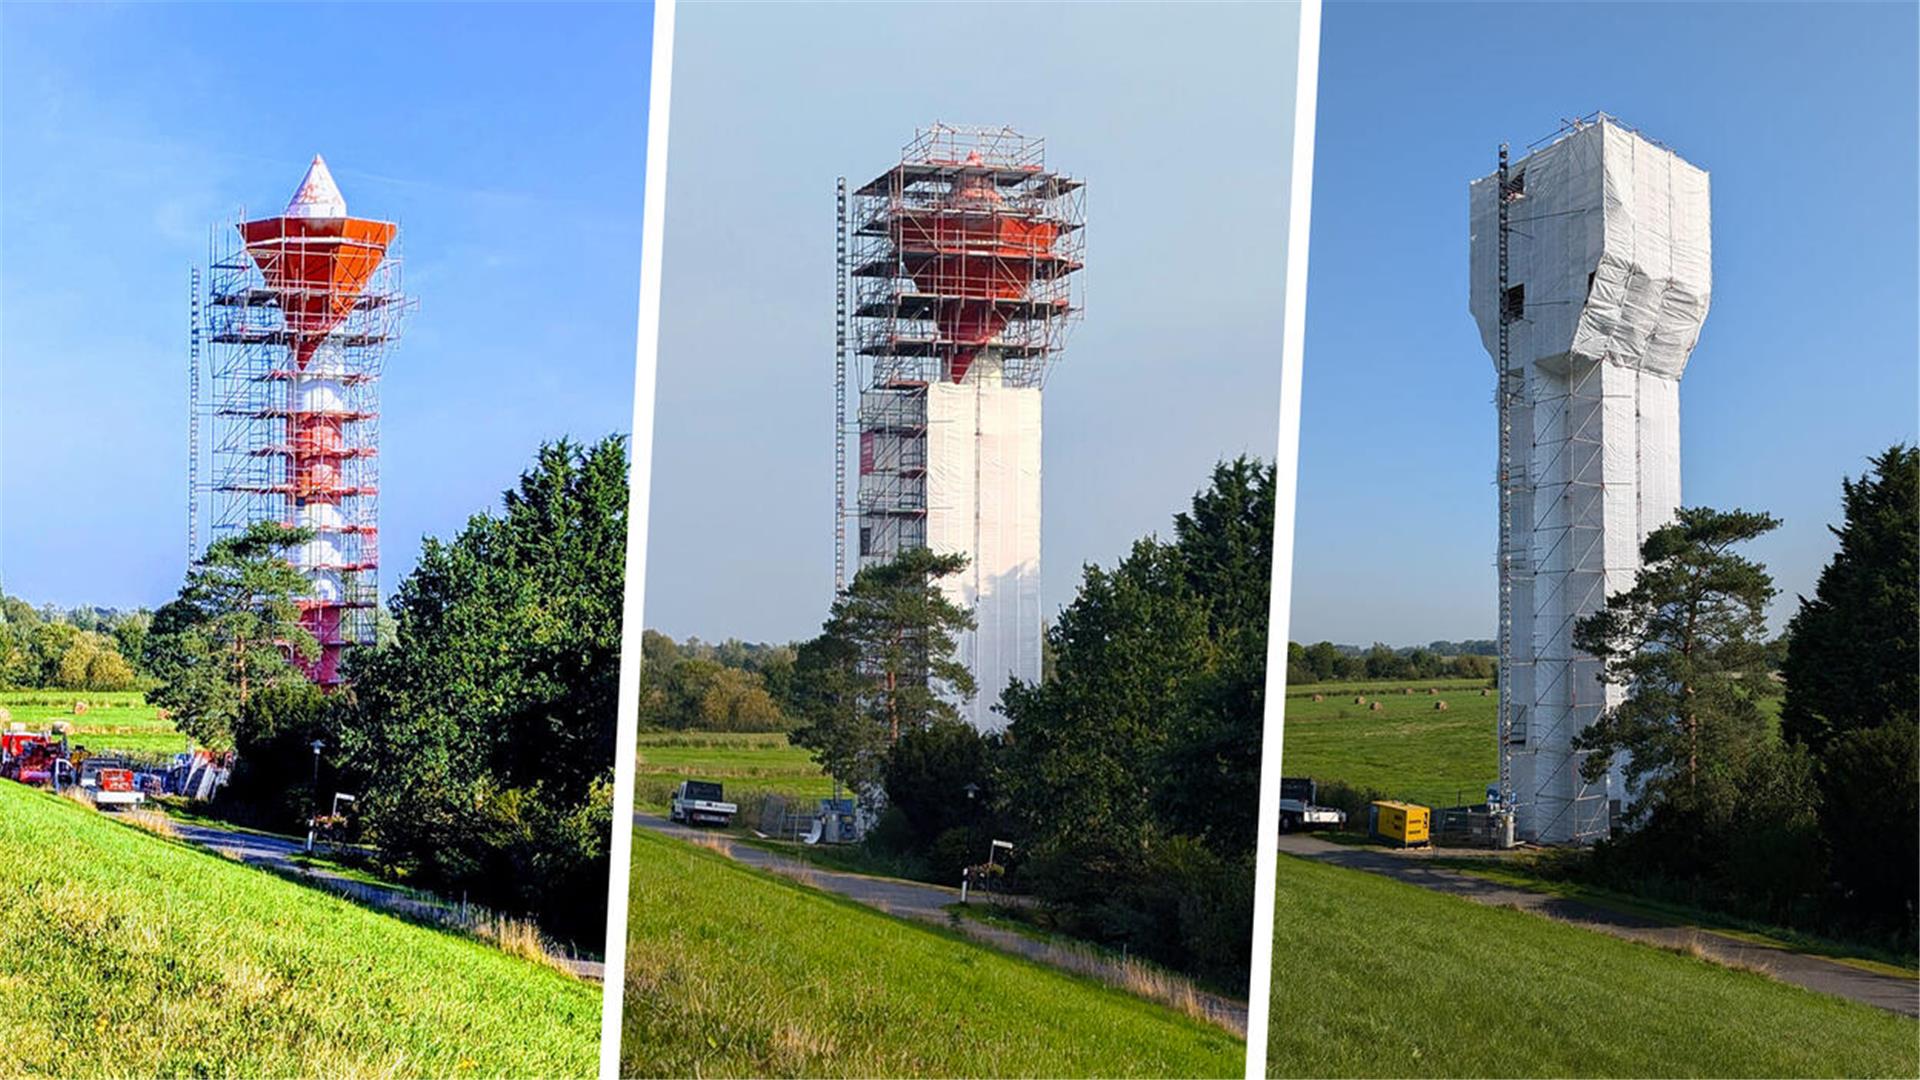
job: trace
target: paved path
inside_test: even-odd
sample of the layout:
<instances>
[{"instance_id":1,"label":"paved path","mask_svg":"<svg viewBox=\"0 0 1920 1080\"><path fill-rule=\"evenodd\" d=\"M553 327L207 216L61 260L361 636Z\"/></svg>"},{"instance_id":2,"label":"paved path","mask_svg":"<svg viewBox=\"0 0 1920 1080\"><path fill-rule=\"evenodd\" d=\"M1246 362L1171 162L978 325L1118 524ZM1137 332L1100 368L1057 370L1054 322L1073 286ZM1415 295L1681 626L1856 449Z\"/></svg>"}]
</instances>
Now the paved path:
<instances>
[{"instance_id":1,"label":"paved path","mask_svg":"<svg viewBox=\"0 0 1920 1080\"><path fill-rule=\"evenodd\" d=\"M365 905L405 916L444 924L456 908L436 897L398 886L365 882L322 867L299 864L293 860L304 853L304 841L290 837L175 821L172 826L180 839L221 853L238 861L312 883ZM578 977L598 981L605 977L602 962L555 955L554 960Z\"/></svg>"},{"instance_id":2,"label":"paved path","mask_svg":"<svg viewBox=\"0 0 1920 1080\"><path fill-rule=\"evenodd\" d=\"M1280 837L1279 851L1333 865L1380 874L1400 881L1490 905L1514 907L1623 938L1668 947L1696 947L1714 959L1727 964L1763 969L1783 982L1865 1003L1908 1016L1920 1016L1920 980L1869 971L1824 957L1748 941L1710 930L1607 909L1598 905L1505 885L1459 871L1434 866L1417 854L1341 845L1303 834L1291 834Z\"/></svg>"},{"instance_id":3,"label":"paved path","mask_svg":"<svg viewBox=\"0 0 1920 1080\"><path fill-rule=\"evenodd\" d=\"M946 908L959 901L959 889L929 884L826 869L745 843L737 843L719 833L687 827L655 815L637 812L634 816L636 826L669 836L724 848L724 853L738 862L784 875L799 876L811 884L887 913L947 926L995 948L1053 966L1073 970L1062 947L972 919L954 920ZM1248 1016L1246 1003L1196 989L1200 1005L1211 1021L1244 1037ZM1018 902L1018 898L999 897L996 902Z\"/></svg>"}]
</instances>

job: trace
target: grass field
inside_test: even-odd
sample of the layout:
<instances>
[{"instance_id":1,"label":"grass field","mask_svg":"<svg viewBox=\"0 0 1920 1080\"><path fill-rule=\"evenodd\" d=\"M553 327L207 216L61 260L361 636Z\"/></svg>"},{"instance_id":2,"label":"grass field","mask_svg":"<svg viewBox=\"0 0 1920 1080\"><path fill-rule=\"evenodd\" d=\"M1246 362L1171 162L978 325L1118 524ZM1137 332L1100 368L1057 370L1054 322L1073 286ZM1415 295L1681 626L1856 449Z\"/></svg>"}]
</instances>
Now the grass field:
<instances>
[{"instance_id":1,"label":"grass field","mask_svg":"<svg viewBox=\"0 0 1920 1080\"><path fill-rule=\"evenodd\" d=\"M1480 693L1488 684L1483 680L1434 680L1398 682L1327 683L1289 687L1285 704L1285 736L1281 769L1288 776L1310 777L1322 782L1340 781L1360 789L1374 788L1385 795L1433 806L1448 806L1482 801L1486 785L1498 776L1493 744L1498 698ZM1449 707L1443 712L1434 706L1443 700ZM1363 695L1369 704L1355 703Z\"/></svg>"},{"instance_id":2,"label":"grass field","mask_svg":"<svg viewBox=\"0 0 1920 1080\"><path fill-rule=\"evenodd\" d=\"M831 796L833 781L819 770L807 750L791 745L784 733L642 732L638 737L640 761L636 779L636 806L665 811L674 785L686 778L721 781L728 799L745 807L761 793L776 793L807 800Z\"/></svg>"},{"instance_id":3,"label":"grass field","mask_svg":"<svg viewBox=\"0 0 1920 1080\"><path fill-rule=\"evenodd\" d=\"M188 739L177 731L171 720L160 718L157 707L147 704L139 691L112 692L48 690L0 692L0 706L8 710L13 722L24 723L29 730L42 730L56 720L72 724L71 742L95 753L119 752L148 756L172 754L188 748ZM76 702L86 702L85 712L75 713Z\"/></svg>"},{"instance_id":4,"label":"grass field","mask_svg":"<svg viewBox=\"0 0 1920 1080\"><path fill-rule=\"evenodd\" d=\"M630 1076L1092 1075L1237 1076L1244 1070L1244 1043L1211 1026L1116 990L981 946L940 928L911 924L784 879L757 872L685 843L642 831L635 834L621 1072Z\"/></svg>"},{"instance_id":5,"label":"grass field","mask_svg":"<svg viewBox=\"0 0 1920 1080\"><path fill-rule=\"evenodd\" d=\"M179 843L142 832L71 801L0 781L0 956L0 1014L8 1017L9 1033L0 1046L0 1075L480 1075L589 1076L597 1066L600 989L461 936L416 926Z\"/></svg>"},{"instance_id":6,"label":"grass field","mask_svg":"<svg viewBox=\"0 0 1920 1080\"><path fill-rule=\"evenodd\" d=\"M1879 1010L1521 912L1486 906L1371 875L1283 856L1280 861L1275 928L1269 1073L1274 1076L1920 1076L1920 1025Z\"/></svg>"}]
</instances>

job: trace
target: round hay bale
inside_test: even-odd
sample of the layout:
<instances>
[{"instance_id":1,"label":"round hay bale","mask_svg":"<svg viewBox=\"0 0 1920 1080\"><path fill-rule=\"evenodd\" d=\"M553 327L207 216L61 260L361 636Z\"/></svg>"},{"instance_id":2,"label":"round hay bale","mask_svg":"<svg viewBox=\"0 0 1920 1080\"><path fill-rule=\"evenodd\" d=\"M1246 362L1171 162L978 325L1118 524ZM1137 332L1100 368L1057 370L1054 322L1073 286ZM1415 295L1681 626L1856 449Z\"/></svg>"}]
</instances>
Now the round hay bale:
<instances>
[{"instance_id":1,"label":"round hay bale","mask_svg":"<svg viewBox=\"0 0 1920 1080\"><path fill-rule=\"evenodd\" d=\"M1490 690L1483 688L1479 692L1480 696L1485 697L1489 696Z\"/></svg>"},{"instance_id":2,"label":"round hay bale","mask_svg":"<svg viewBox=\"0 0 1920 1080\"><path fill-rule=\"evenodd\" d=\"M1375 701L1369 704L1369 711L1378 711L1382 709L1382 705L1379 701Z\"/></svg>"},{"instance_id":3,"label":"round hay bale","mask_svg":"<svg viewBox=\"0 0 1920 1080\"><path fill-rule=\"evenodd\" d=\"M1410 695L1414 692L1412 687L1403 687L1401 691L1402 695Z\"/></svg>"},{"instance_id":4,"label":"round hay bale","mask_svg":"<svg viewBox=\"0 0 1920 1080\"><path fill-rule=\"evenodd\" d=\"M89 704L83 700L76 700L72 706L72 714L77 716L86 714L90 708Z\"/></svg>"},{"instance_id":5,"label":"round hay bale","mask_svg":"<svg viewBox=\"0 0 1920 1080\"><path fill-rule=\"evenodd\" d=\"M1354 700L1354 704L1359 705L1367 704L1367 698L1363 695L1359 696L1356 696Z\"/></svg>"},{"instance_id":6,"label":"round hay bale","mask_svg":"<svg viewBox=\"0 0 1920 1080\"><path fill-rule=\"evenodd\" d=\"M12 713L6 708L0 705L0 726L12 721Z\"/></svg>"},{"instance_id":7,"label":"round hay bale","mask_svg":"<svg viewBox=\"0 0 1920 1080\"><path fill-rule=\"evenodd\" d=\"M172 715L169 709L159 707L156 711L156 718L163 721L171 719Z\"/></svg>"},{"instance_id":8,"label":"round hay bale","mask_svg":"<svg viewBox=\"0 0 1920 1080\"><path fill-rule=\"evenodd\" d=\"M1325 700L1324 694L1318 693L1312 694L1312 701L1317 703L1322 702Z\"/></svg>"},{"instance_id":9,"label":"round hay bale","mask_svg":"<svg viewBox=\"0 0 1920 1080\"><path fill-rule=\"evenodd\" d=\"M1427 692L1429 696L1433 696L1438 694L1437 688L1428 687Z\"/></svg>"},{"instance_id":10,"label":"round hay bale","mask_svg":"<svg viewBox=\"0 0 1920 1080\"><path fill-rule=\"evenodd\" d=\"M1436 711L1446 711L1449 707L1448 703L1444 700L1434 702L1434 707Z\"/></svg>"}]
</instances>

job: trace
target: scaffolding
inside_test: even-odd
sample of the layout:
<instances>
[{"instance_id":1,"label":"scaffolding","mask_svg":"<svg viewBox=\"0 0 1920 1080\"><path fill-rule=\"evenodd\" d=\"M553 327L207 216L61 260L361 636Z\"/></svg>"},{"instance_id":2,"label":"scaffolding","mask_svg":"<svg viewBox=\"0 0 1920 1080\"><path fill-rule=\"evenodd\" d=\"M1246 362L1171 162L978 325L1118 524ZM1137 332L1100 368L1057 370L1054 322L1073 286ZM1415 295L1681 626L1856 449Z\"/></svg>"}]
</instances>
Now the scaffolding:
<instances>
[{"instance_id":1,"label":"scaffolding","mask_svg":"<svg viewBox=\"0 0 1920 1080\"><path fill-rule=\"evenodd\" d=\"M857 189L841 204L839 226L848 243L839 271L853 282L838 334L850 344L858 371L858 559L861 566L889 560L906 550L927 545L928 390L937 382L990 381L1006 387L1041 389L1081 308L1075 290L1084 255L1083 183L1045 167L1044 140L1011 130L934 124L904 147L898 163Z\"/></svg>"},{"instance_id":2,"label":"scaffolding","mask_svg":"<svg viewBox=\"0 0 1920 1080\"><path fill-rule=\"evenodd\" d=\"M1584 773L1593 755L1580 747L1580 736L1623 697L1621 687L1601 682L1602 664L1575 646L1576 625L1633 582L1646 535L1671 520L1679 502L1679 381L1706 314L1711 288L1708 181L1705 172L1603 113L1565 123L1515 163L1503 144L1495 172L1470 185L1471 277L1469 304L1496 365L1495 401L1499 425L1499 710L1495 731L1501 808L1513 814L1520 840L1583 843L1604 837L1630 797L1621 760L1589 782Z\"/></svg>"},{"instance_id":3,"label":"scaffolding","mask_svg":"<svg viewBox=\"0 0 1920 1080\"><path fill-rule=\"evenodd\" d=\"M292 216L247 220L245 213L211 230L208 261L190 300L190 559L203 558L200 544L238 535L259 521L313 532L289 557L310 584L300 603L301 621L320 645L320 656L303 665L313 680L327 687L341 682L340 662L346 648L373 642L378 601L379 379L412 302L402 291L402 263L395 224L340 217L318 227Z\"/></svg>"}]
</instances>

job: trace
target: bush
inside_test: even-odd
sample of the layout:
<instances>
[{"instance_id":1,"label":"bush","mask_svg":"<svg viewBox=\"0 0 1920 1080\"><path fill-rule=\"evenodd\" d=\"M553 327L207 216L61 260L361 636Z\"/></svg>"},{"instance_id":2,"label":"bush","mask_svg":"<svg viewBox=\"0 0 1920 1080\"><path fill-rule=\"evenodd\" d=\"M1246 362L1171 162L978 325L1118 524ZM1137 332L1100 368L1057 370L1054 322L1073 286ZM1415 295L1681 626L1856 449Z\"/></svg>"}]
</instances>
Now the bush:
<instances>
[{"instance_id":1,"label":"bush","mask_svg":"<svg viewBox=\"0 0 1920 1080\"><path fill-rule=\"evenodd\" d=\"M1825 796L1821 827L1832 852L1833 874L1844 910L1856 913L1862 920L1900 934L1909 950L1914 942L1916 910L1920 910L1916 881L1920 881L1920 734L1912 723L1896 721L1875 728L1851 731L1833 741L1822 764L1821 783Z\"/></svg>"}]
</instances>

